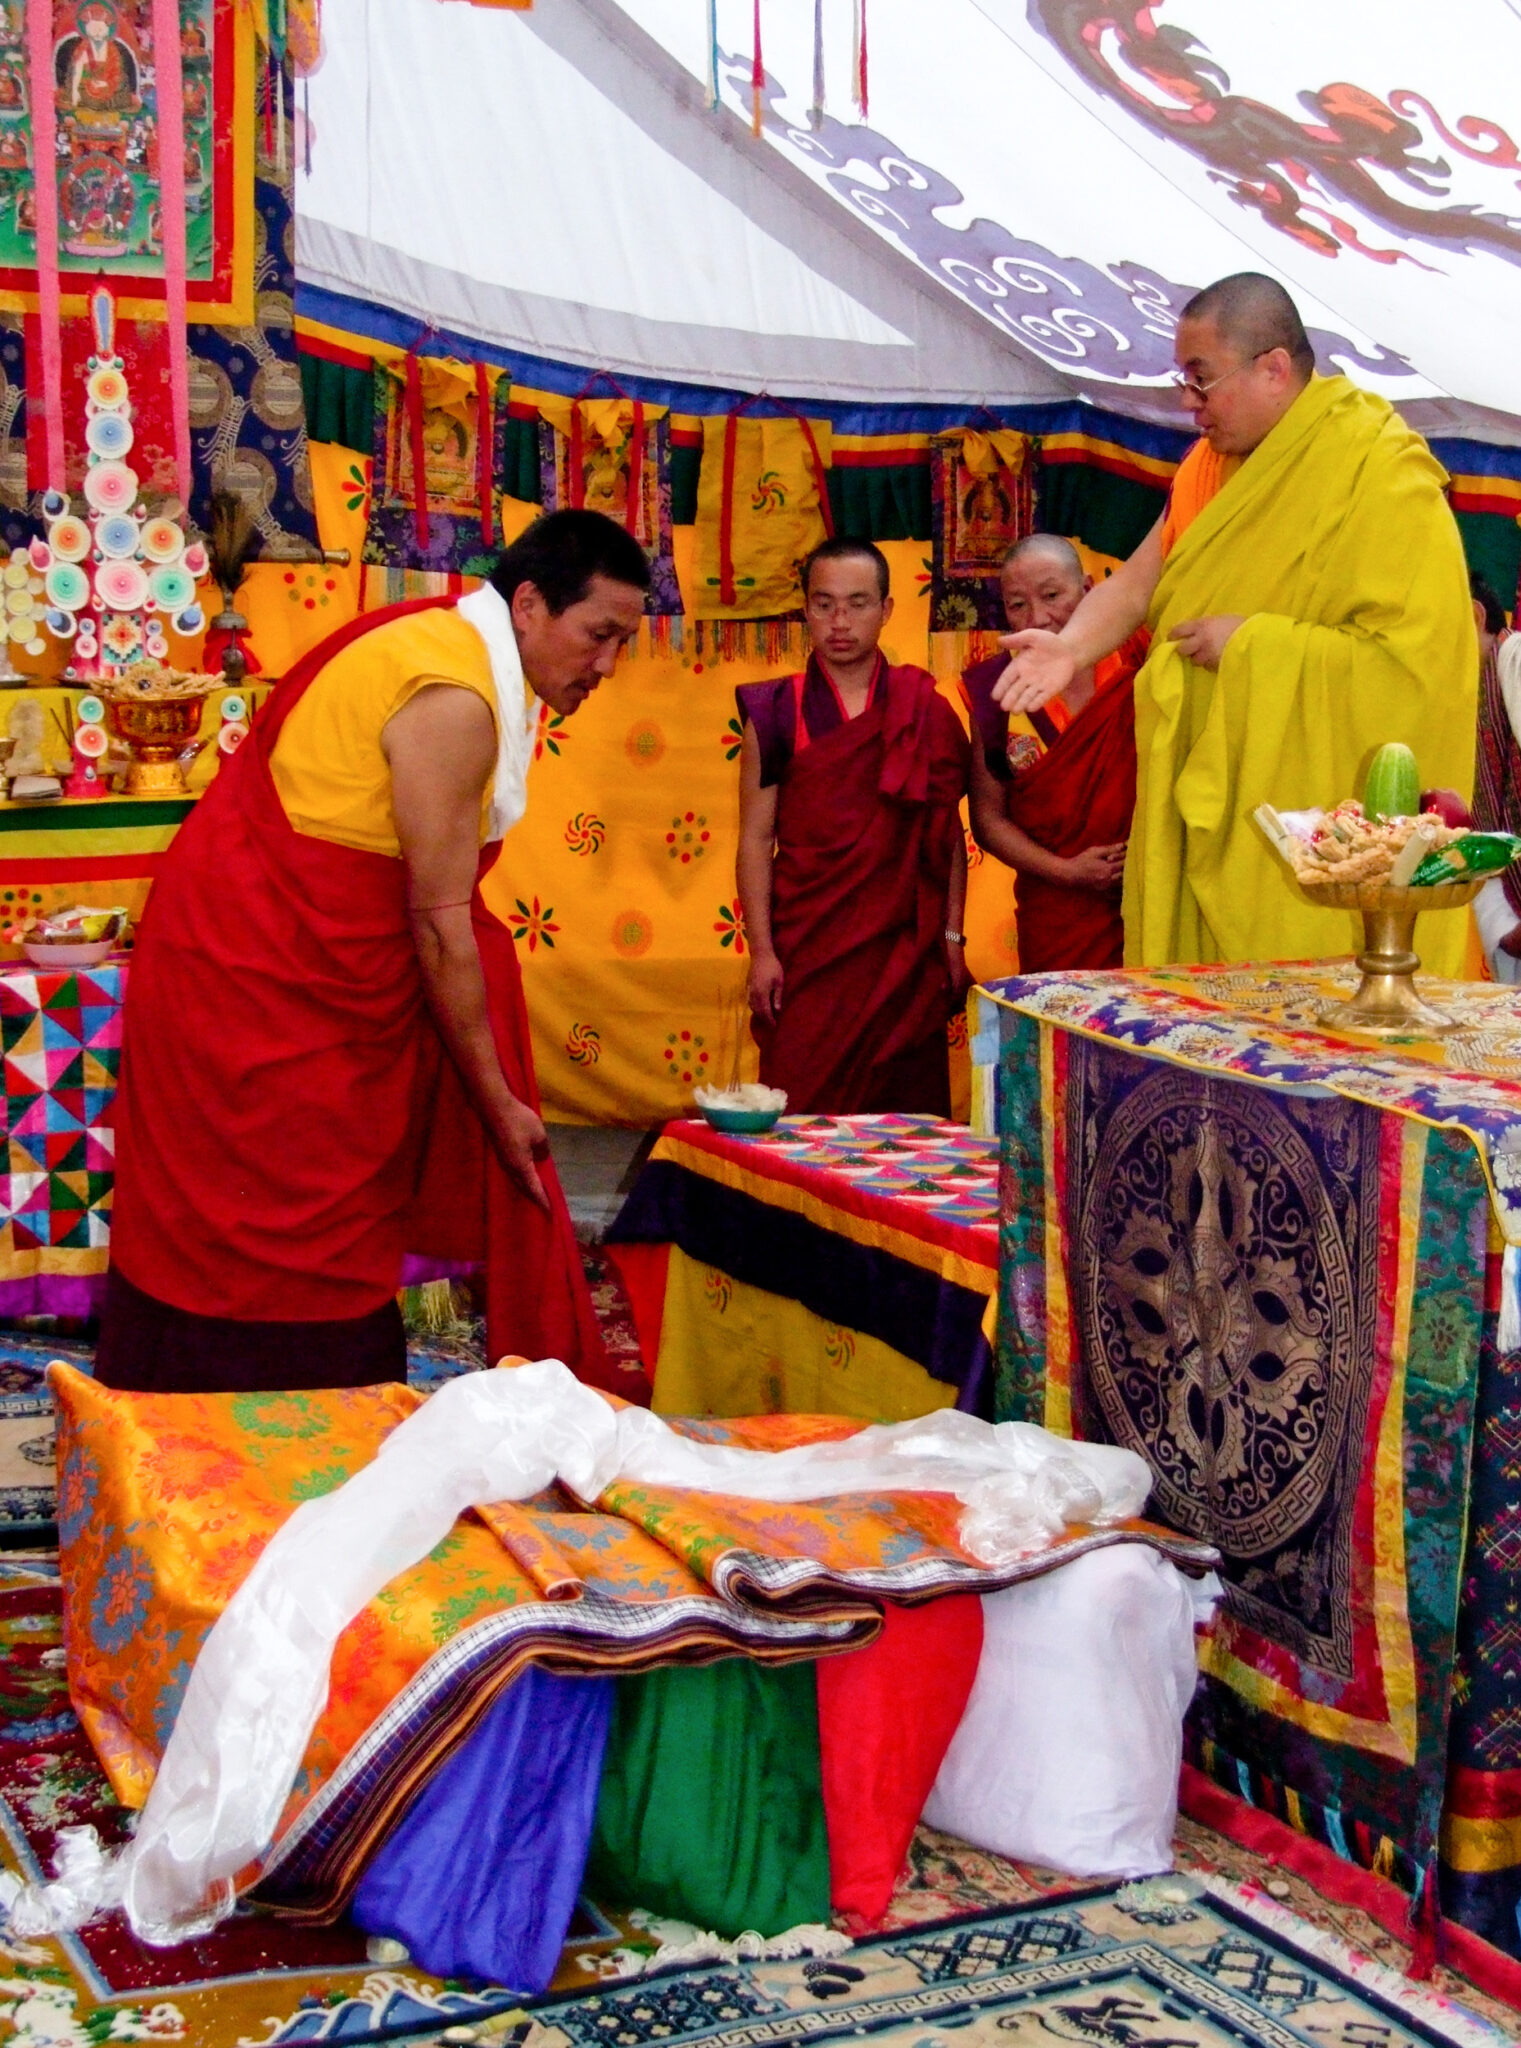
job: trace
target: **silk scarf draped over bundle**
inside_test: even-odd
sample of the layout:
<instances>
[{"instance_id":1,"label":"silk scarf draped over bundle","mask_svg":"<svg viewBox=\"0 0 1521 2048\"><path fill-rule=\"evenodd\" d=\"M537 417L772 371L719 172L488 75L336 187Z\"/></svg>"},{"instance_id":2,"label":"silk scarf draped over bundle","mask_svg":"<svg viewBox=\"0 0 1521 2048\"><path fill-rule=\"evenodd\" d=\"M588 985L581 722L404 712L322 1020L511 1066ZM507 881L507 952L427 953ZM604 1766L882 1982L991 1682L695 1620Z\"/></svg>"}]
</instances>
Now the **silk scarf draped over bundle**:
<instances>
[{"instance_id":1,"label":"silk scarf draped over bundle","mask_svg":"<svg viewBox=\"0 0 1521 2048\"><path fill-rule=\"evenodd\" d=\"M786 1090L792 1111L846 1114L894 1110L949 1114L949 1083L945 1036L951 996L944 941L947 898L967 776L967 741L927 671L883 664L865 711L815 738L807 732L800 702L797 742L780 781L772 875L771 933L785 976L781 1015L774 1024L756 1027L762 1081ZM741 718L765 717L775 685L753 685L738 692Z\"/></svg>"},{"instance_id":2,"label":"silk scarf draped over bundle","mask_svg":"<svg viewBox=\"0 0 1521 2048\"><path fill-rule=\"evenodd\" d=\"M1424 786L1471 788L1478 660L1461 541L1442 492L1446 477L1423 442L1385 404L1341 377L1317 378L1186 527L1166 558L1151 607L1152 651L1136 682L1137 801L1125 881L1126 964L1325 957L1355 949L1361 929L1348 914L1315 909L1298 896L1251 816L1262 801L1287 809L1330 805L1355 792L1371 749L1393 740L1414 748ZM1215 673L1189 662L1167 635L1184 620L1242 614ZM1437 916L1422 924L1416 943L1429 969L1440 974L1461 973L1465 921Z\"/></svg>"},{"instance_id":3,"label":"silk scarf draped over bundle","mask_svg":"<svg viewBox=\"0 0 1521 2048\"><path fill-rule=\"evenodd\" d=\"M1089 847L1121 843L1129 834L1135 799L1135 731L1133 677L1143 653L1127 646L1097 665L1094 698L1074 717L1058 727L1047 709L1030 714L1032 758L1015 765L1009 744L1009 718L993 703L991 689L1008 664L1002 653L967 669L963 691L990 768L1004 785L1005 815L1043 849L1068 859ZM1111 968L1123 964L1124 932L1118 887L1104 890L1063 885L1032 873L1017 872L1014 887L1021 972Z\"/></svg>"},{"instance_id":4,"label":"silk scarf draped over bundle","mask_svg":"<svg viewBox=\"0 0 1521 2048\"><path fill-rule=\"evenodd\" d=\"M132 1284L158 1301L203 1315L253 1322L345 1320L372 1313L396 1292L406 1250L486 1263L489 1344L495 1352L553 1352L593 1378L608 1371L564 1202L547 1161L541 1170L554 1207L545 1217L503 1171L428 1017L407 911L404 862L295 831L284 814L269 763L285 719L326 662L363 633L405 630L405 619L440 602L427 599L354 621L295 665L181 831L157 881L135 955L118 1095L113 1258ZM477 885L471 906L498 1054L512 1092L537 1105L519 966L510 936L485 908Z\"/></svg>"}]
</instances>

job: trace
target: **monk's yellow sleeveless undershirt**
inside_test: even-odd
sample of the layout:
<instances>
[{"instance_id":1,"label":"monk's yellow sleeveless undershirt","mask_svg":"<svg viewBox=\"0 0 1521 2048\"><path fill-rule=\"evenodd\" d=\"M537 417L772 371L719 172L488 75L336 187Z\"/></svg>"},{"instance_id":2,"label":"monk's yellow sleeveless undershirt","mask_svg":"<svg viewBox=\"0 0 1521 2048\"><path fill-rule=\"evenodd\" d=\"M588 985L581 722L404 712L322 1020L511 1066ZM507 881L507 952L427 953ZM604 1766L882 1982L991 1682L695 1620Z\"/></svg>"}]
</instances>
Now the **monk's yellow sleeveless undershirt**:
<instances>
[{"instance_id":1,"label":"monk's yellow sleeveless undershirt","mask_svg":"<svg viewBox=\"0 0 1521 2048\"><path fill-rule=\"evenodd\" d=\"M1241 466L1241 456L1218 454L1202 436L1188 451L1174 477L1165 511L1161 542L1164 559L1192 522Z\"/></svg>"},{"instance_id":2,"label":"monk's yellow sleeveless undershirt","mask_svg":"<svg viewBox=\"0 0 1521 2048\"><path fill-rule=\"evenodd\" d=\"M296 831L353 848L400 856L392 808L390 770L380 742L386 724L419 689L439 682L472 690L489 706L495 724L497 708L489 656L479 633L452 608L437 608L392 622L361 637L325 664L289 715L270 760L273 779L287 817ZM483 843L491 793L489 782L483 797L481 835Z\"/></svg>"}]
</instances>

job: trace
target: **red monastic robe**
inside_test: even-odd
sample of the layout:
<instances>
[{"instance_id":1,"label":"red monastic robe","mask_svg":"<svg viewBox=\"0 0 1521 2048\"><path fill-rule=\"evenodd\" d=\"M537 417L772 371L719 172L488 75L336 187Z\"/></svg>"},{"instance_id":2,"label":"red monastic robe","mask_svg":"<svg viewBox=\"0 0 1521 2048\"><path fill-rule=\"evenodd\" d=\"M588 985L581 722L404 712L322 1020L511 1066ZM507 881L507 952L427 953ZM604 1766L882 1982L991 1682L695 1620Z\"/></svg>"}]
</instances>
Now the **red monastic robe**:
<instances>
[{"instance_id":1,"label":"red monastic robe","mask_svg":"<svg viewBox=\"0 0 1521 2048\"><path fill-rule=\"evenodd\" d=\"M254 1326L351 1323L383 1308L398 1288L405 1251L485 1261L489 1354L559 1355L584 1378L629 1392L628 1378L608 1365L554 1166L539 1168L553 1207L545 1217L502 1169L429 1017L408 917L405 862L296 832L286 817L268 765L286 716L325 662L355 638L435 599L354 620L292 668L177 837L153 890L132 963L116 1109L117 1170L112 1261L135 1289L172 1309ZM512 1092L537 1108L528 1023L515 947L475 890L472 909L498 1055ZM281 1386L279 1342L270 1342L269 1387ZM482 876L498 849L482 851Z\"/></svg>"},{"instance_id":2,"label":"red monastic robe","mask_svg":"<svg viewBox=\"0 0 1521 2048\"><path fill-rule=\"evenodd\" d=\"M922 668L891 667L881 657L866 709L857 717L810 715L820 687L834 695L816 661L801 676L739 690L740 716L755 722L764 768L779 783L771 910L772 938L785 975L780 1019L755 1026L763 1082L787 1090L790 1111L847 1114L890 1110L950 1114L946 1029L952 1000L944 937L948 892L967 776L967 741L954 712Z\"/></svg>"}]
</instances>

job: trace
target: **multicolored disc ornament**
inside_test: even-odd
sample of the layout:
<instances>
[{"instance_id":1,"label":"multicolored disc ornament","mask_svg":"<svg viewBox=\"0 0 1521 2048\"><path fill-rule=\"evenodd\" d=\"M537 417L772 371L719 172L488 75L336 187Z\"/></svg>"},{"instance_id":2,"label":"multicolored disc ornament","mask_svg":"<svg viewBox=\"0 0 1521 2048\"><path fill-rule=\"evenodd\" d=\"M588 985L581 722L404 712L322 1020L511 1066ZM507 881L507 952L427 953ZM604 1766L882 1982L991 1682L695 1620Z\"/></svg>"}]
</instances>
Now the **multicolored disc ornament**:
<instances>
[{"instance_id":1,"label":"multicolored disc ornament","mask_svg":"<svg viewBox=\"0 0 1521 2048\"><path fill-rule=\"evenodd\" d=\"M239 693L234 692L224 696L220 703L219 714L224 722L231 723L245 721L248 714L248 706L245 697Z\"/></svg>"},{"instance_id":2,"label":"multicolored disc ornament","mask_svg":"<svg viewBox=\"0 0 1521 2048\"><path fill-rule=\"evenodd\" d=\"M148 520L141 530L141 548L146 559L151 563L167 565L179 562L185 551L185 538L182 528L173 520L161 516Z\"/></svg>"},{"instance_id":3,"label":"multicolored disc ornament","mask_svg":"<svg viewBox=\"0 0 1521 2048\"><path fill-rule=\"evenodd\" d=\"M167 566L154 569L149 576L149 592L154 603L164 611L172 614L182 612L195 598L195 579L180 566Z\"/></svg>"},{"instance_id":4,"label":"multicolored disc ornament","mask_svg":"<svg viewBox=\"0 0 1521 2048\"><path fill-rule=\"evenodd\" d=\"M139 479L136 472L123 462L103 461L88 469L83 480L83 494L93 510L102 513L122 512L130 510L137 496Z\"/></svg>"},{"instance_id":5,"label":"multicolored disc ornament","mask_svg":"<svg viewBox=\"0 0 1521 2048\"><path fill-rule=\"evenodd\" d=\"M104 756L109 746L108 736L101 725L80 723L76 728L73 743L74 750L84 759L97 760Z\"/></svg>"},{"instance_id":6,"label":"multicolored disc ornament","mask_svg":"<svg viewBox=\"0 0 1521 2048\"><path fill-rule=\"evenodd\" d=\"M54 608L49 610L45 616L45 622L49 631L55 639L66 640L71 639L77 630L78 622L71 610Z\"/></svg>"},{"instance_id":7,"label":"multicolored disc ornament","mask_svg":"<svg viewBox=\"0 0 1521 2048\"><path fill-rule=\"evenodd\" d=\"M208 551L202 542L197 541L189 544L184 550L183 565L190 574L198 580L207 574L209 565Z\"/></svg>"},{"instance_id":8,"label":"multicolored disc ornament","mask_svg":"<svg viewBox=\"0 0 1521 2048\"><path fill-rule=\"evenodd\" d=\"M141 531L138 521L128 513L112 513L98 520L95 529L95 541L101 555L109 559L129 559L137 554L141 538Z\"/></svg>"},{"instance_id":9,"label":"multicolored disc ornament","mask_svg":"<svg viewBox=\"0 0 1521 2048\"><path fill-rule=\"evenodd\" d=\"M181 636L190 637L200 632L205 625L205 616L202 608L198 603L187 607L173 619L173 630Z\"/></svg>"},{"instance_id":10,"label":"multicolored disc ornament","mask_svg":"<svg viewBox=\"0 0 1521 2048\"><path fill-rule=\"evenodd\" d=\"M134 431L125 413L103 411L88 420L85 431L86 444L91 453L105 460L119 460L129 452L134 442Z\"/></svg>"},{"instance_id":11,"label":"multicolored disc ornament","mask_svg":"<svg viewBox=\"0 0 1521 2048\"><path fill-rule=\"evenodd\" d=\"M84 561L90 553L92 542L90 529L86 521L68 512L54 519L49 529L48 542L53 556L61 561L75 563Z\"/></svg>"},{"instance_id":12,"label":"multicolored disc ornament","mask_svg":"<svg viewBox=\"0 0 1521 2048\"><path fill-rule=\"evenodd\" d=\"M45 582L45 593L50 604L58 609L72 613L76 612L88 603L90 595L90 581L84 570L74 562L58 561L48 570Z\"/></svg>"},{"instance_id":13,"label":"multicolored disc ornament","mask_svg":"<svg viewBox=\"0 0 1521 2048\"><path fill-rule=\"evenodd\" d=\"M41 511L44 518L50 521L58 519L69 512L69 501L65 493L51 488L43 493L41 501Z\"/></svg>"},{"instance_id":14,"label":"multicolored disc ornament","mask_svg":"<svg viewBox=\"0 0 1521 2048\"><path fill-rule=\"evenodd\" d=\"M128 384L123 371L112 363L97 368L90 374L86 386L86 395L90 404L104 411L117 411L126 406L129 398Z\"/></svg>"},{"instance_id":15,"label":"multicolored disc ornament","mask_svg":"<svg viewBox=\"0 0 1521 2048\"><path fill-rule=\"evenodd\" d=\"M103 562L97 570L95 580L96 594L105 605L117 612L134 612L142 607L149 594L148 578L141 566L129 559Z\"/></svg>"},{"instance_id":16,"label":"multicolored disc ornament","mask_svg":"<svg viewBox=\"0 0 1521 2048\"><path fill-rule=\"evenodd\" d=\"M88 694L81 698L76 708L76 717L82 723L92 725L102 725L106 717L106 706L101 698L93 694Z\"/></svg>"},{"instance_id":17,"label":"multicolored disc ornament","mask_svg":"<svg viewBox=\"0 0 1521 2048\"><path fill-rule=\"evenodd\" d=\"M31 566L36 573L45 574L52 562L52 551L47 542L34 539L29 545L27 552Z\"/></svg>"}]
</instances>

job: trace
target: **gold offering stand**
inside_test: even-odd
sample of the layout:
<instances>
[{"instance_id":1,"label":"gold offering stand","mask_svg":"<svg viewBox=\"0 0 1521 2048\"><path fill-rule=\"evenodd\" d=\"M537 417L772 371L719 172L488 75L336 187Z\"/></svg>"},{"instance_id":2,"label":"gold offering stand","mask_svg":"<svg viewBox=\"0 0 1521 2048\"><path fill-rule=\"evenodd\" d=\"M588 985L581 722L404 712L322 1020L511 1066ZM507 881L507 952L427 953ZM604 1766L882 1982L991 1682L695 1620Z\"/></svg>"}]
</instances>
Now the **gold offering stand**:
<instances>
[{"instance_id":1,"label":"gold offering stand","mask_svg":"<svg viewBox=\"0 0 1521 2048\"><path fill-rule=\"evenodd\" d=\"M194 754L206 696L226 686L222 675L184 673L143 661L128 669L119 680L97 683L96 690L106 703L111 731L128 745L132 758L126 781L126 793L136 796L183 797L188 793L183 771L184 756Z\"/></svg>"},{"instance_id":2,"label":"gold offering stand","mask_svg":"<svg viewBox=\"0 0 1521 2048\"><path fill-rule=\"evenodd\" d=\"M1356 960L1362 978L1351 998L1321 1010L1319 1022L1330 1029L1404 1038L1436 1037L1454 1029L1459 1022L1420 997L1414 978L1421 962L1413 947L1415 919L1420 913L1467 907L1484 884L1481 877L1424 887L1296 881L1301 894L1316 907L1358 910L1363 916L1364 945Z\"/></svg>"}]
</instances>

